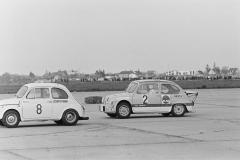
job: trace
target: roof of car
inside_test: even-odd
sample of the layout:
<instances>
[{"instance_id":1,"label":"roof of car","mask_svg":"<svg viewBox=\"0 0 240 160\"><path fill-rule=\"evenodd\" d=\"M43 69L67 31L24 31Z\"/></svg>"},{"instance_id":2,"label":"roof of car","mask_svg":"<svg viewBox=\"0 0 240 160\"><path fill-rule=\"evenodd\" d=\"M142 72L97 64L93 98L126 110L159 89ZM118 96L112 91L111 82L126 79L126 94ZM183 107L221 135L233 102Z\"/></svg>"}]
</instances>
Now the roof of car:
<instances>
[{"instance_id":1,"label":"roof of car","mask_svg":"<svg viewBox=\"0 0 240 160\"><path fill-rule=\"evenodd\" d=\"M65 86L61 84L55 83L28 83L30 84L26 84L24 85L30 87L28 88L35 87L60 87L65 88Z\"/></svg>"},{"instance_id":2,"label":"roof of car","mask_svg":"<svg viewBox=\"0 0 240 160\"><path fill-rule=\"evenodd\" d=\"M135 82L143 83L146 82L164 82L173 83L173 82L168 80L154 79L147 79L143 80L136 80Z\"/></svg>"}]
</instances>

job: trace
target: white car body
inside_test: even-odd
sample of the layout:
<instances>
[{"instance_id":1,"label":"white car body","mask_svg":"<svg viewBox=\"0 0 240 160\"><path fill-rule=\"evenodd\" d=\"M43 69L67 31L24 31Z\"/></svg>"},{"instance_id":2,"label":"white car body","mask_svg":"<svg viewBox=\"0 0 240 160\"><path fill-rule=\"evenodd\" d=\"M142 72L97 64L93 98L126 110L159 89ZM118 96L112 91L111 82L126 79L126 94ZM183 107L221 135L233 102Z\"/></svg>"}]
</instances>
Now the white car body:
<instances>
[{"instance_id":1,"label":"white car body","mask_svg":"<svg viewBox=\"0 0 240 160\"><path fill-rule=\"evenodd\" d=\"M116 114L117 110L117 106L121 103L125 103L130 105L131 109L131 114L144 113L169 113L172 111L172 107L176 104L183 104L186 108L186 112L192 112L194 109L194 102L198 94L197 92L193 91L184 91L180 86L173 82L164 80L138 80L130 83L127 91L123 93L106 96L103 101L99 108L101 112L104 112L108 114ZM141 90L141 87L145 87L143 86L152 87L156 88L146 92L145 90ZM174 92L166 91L166 86L177 90ZM133 86L132 91L129 87ZM163 90L165 86L165 91Z\"/></svg>"},{"instance_id":2,"label":"white car body","mask_svg":"<svg viewBox=\"0 0 240 160\"><path fill-rule=\"evenodd\" d=\"M69 109L75 110L79 116L78 118L86 120L89 117L85 117L85 108L80 104L76 101L68 89L64 86L60 84L54 83L31 83L25 85L20 89L26 93L22 93L21 97L15 97L10 99L0 100L0 120L3 120L4 115L7 111L12 110L17 111L20 117L20 121L25 121L48 120L52 120L56 121L61 120L64 112ZM56 97L60 95L56 95L57 92L60 92L66 96L64 97ZM44 93L46 97L41 97Z\"/></svg>"}]
</instances>

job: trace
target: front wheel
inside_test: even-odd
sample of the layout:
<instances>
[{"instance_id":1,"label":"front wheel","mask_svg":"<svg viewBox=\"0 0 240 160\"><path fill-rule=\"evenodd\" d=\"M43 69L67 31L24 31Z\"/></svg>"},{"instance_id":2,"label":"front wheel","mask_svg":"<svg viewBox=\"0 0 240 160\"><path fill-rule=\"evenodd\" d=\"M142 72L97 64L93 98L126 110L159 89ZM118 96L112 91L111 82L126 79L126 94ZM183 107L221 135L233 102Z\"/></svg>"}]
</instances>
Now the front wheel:
<instances>
[{"instance_id":1,"label":"front wheel","mask_svg":"<svg viewBox=\"0 0 240 160\"><path fill-rule=\"evenodd\" d=\"M180 104L175 104L172 108L172 115L176 117L184 116L184 115L186 111L186 109L184 105Z\"/></svg>"},{"instance_id":2,"label":"front wheel","mask_svg":"<svg viewBox=\"0 0 240 160\"><path fill-rule=\"evenodd\" d=\"M72 126L70 125L75 125L78 121L79 117L77 112L75 110L69 109L70 110L66 110L63 115L61 120L63 125Z\"/></svg>"},{"instance_id":3,"label":"front wheel","mask_svg":"<svg viewBox=\"0 0 240 160\"><path fill-rule=\"evenodd\" d=\"M7 127L8 128L16 128L18 125L20 121L20 117L17 111L11 110L10 110L6 112L3 117L2 121L3 125Z\"/></svg>"},{"instance_id":4,"label":"front wheel","mask_svg":"<svg viewBox=\"0 0 240 160\"><path fill-rule=\"evenodd\" d=\"M131 109L129 104L127 103L121 103L117 105L117 107L116 114L118 118L123 119L128 118L131 114Z\"/></svg>"}]
</instances>

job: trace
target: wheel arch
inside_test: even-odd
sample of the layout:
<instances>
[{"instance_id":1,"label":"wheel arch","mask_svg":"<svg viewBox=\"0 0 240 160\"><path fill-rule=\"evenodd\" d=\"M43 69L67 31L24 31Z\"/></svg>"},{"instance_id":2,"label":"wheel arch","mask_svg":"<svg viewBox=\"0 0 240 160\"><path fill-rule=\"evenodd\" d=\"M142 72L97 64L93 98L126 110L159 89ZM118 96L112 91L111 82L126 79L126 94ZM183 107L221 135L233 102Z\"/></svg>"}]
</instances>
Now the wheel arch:
<instances>
[{"instance_id":1,"label":"wheel arch","mask_svg":"<svg viewBox=\"0 0 240 160\"><path fill-rule=\"evenodd\" d=\"M182 103L176 103L172 104L171 112L172 110L174 105L183 105L184 106L186 111L188 112L186 104Z\"/></svg>"},{"instance_id":2,"label":"wheel arch","mask_svg":"<svg viewBox=\"0 0 240 160\"><path fill-rule=\"evenodd\" d=\"M171 112L173 116L178 116L176 117L184 116L184 114L188 112L186 105L187 104L181 103L176 103L172 105ZM175 115L174 112L174 106L176 105L182 105L184 107L184 111L182 115Z\"/></svg>"},{"instance_id":3,"label":"wheel arch","mask_svg":"<svg viewBox=\"0 0 240 160\"><path fill-rule=\"evenodd\" d=\"M73 108L68 108L64 109L64 111L62 113L61 119L62 118L65 112L69 110L74 110L77 114L78 117L80 117L80 116L77 110Z\"/></svg>"},{"instance_id":4,"label":"wheel arch","mask_svg":"<svg viewBox=\"0 0 240 160\"><path fill-rule=\"evenodd\" d=\"M18 110L14 109L8 109L4 111L3 115L5 115L6 112L11 111L15 111L18 115L20 119L21 122L22 120L22 119L21 115Z\"/></svg>"},{"instance_id":5,"label":"wheel arch","mask_svg":"<svg viewBox=\"0 0 240 160\"><path fill-rule=\"evenodd\" d=\"M132 107L131 103L127 100L121 100L117 103L116 107L117 106L122 103L126 103L130 106L131 112L132 113L133 113L132 108Z\"/></svg>"}]
</instances>

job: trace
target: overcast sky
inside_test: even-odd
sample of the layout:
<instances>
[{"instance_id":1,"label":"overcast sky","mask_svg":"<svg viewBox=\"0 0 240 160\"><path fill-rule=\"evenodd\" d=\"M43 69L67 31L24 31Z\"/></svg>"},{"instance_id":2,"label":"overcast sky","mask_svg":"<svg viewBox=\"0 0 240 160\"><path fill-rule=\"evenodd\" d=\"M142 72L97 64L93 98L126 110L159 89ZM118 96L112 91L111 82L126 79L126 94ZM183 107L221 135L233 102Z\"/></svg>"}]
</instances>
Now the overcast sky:
<instances>
[{"instance_id":1,"label":"overcast sky","mask_svg":"<svg viewBox=\"0 0 240 160\"><path fill-rule=\"evenodd\" d=\"M0 0L0 74L6 72L23 74L27 74L31 71L39 75L43 74L46 70L51 71L76 69L81 72L88 73L93 73L97 69L104 69L108 72L118 72L122 70L154 70L162 72L174 69L182 70L199 69L203 70L206 64L212 65L214 61L219 66L225 65L235 67L240 67L240 0Z\"/></svg>"}]
</instances>

